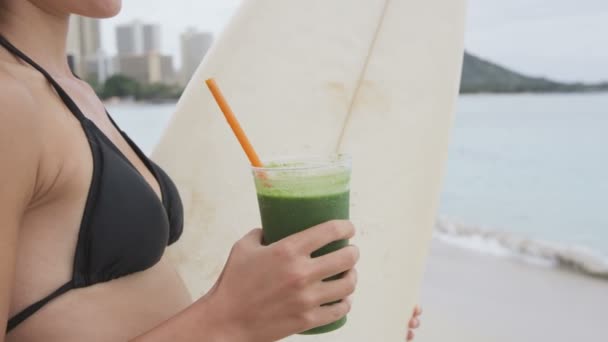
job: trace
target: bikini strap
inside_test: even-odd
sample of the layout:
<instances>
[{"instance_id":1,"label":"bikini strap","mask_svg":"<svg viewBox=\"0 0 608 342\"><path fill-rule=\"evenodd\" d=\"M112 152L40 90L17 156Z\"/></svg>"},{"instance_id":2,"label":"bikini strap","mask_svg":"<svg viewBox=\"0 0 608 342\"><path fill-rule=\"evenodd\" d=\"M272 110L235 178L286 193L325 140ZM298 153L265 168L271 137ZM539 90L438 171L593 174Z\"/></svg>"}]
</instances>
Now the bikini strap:
<instances>
[{"instance_id":1,"label":"bikini strap","mask_svg":"<svg viewBox=\"0 0 608 342\"><path fill-rule=\"evenodd\" d=\"M70 290L75 288L74 281L69 281L56 290L54 292L33 304L30 305L24 309L16 315L10 318L7 323L7 333L43 307L45 305L54 299L69 291Z\"/></svg>"}]
</instances>

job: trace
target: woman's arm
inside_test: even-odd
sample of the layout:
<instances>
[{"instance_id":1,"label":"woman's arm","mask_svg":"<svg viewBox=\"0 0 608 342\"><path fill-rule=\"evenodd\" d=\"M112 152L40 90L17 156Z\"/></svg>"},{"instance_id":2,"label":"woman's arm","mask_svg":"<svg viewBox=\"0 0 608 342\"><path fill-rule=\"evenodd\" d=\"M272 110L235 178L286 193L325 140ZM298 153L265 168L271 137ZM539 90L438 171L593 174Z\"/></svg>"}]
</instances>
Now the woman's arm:
<instances>
[{"instance_id":1,"label":"woman's arm","mask_svg":"<svg viewBox=\"0 0 608 342\"><path fill-rule=\"evenodd\" d=\"M312 252L333 241L351 238L356 230L349 221L331 221L295 234L269 246L262 245L262 234L260 229L253 230L234 245L222 274L215 285L205 296L181 313L133 341L140 342L162 341L251 342L269 342L338 320L350 311L350 301L345 299L354 292L356 284L356 273L353 268L360 256L356 246L348 246L338 251L316 258L310 258ZM329 282L322 281L330 276L346 272L343 278ZM341 300L338 304L322 306L324 304Z\"/></svg>"},{"instance_id":2,"label":"woman's arm","mask_svg":"<svg viewBox=\"0 0 608 342\"><path fill-rule=\"evenodd\" d=\"M285 322L280 319L270 323L266 322L266 326L249 323L242 319L236 319L234 314L226 316L221 313L230 310L230 301L223 303L221 299L213 301L218 285L225 281L226 268L215 286L202 298L181 313L147 333L133 340L132 342L155 342L168 341L181 342L202 340L211 342L222 341L236 342L241 341L265 341L253 338L254 331L247 331L249 325L249 330L258 329L258 333L264 334L264 331L271 331ZM407 341L412 341L414 337L414 331L419 327L422 310L420 306L416 306L408 323ZM255 247L258 241L257 232L253 232L253 238L250 242ZM241 310L244 312L251 311L251 307L247 307L247 302L243 301ZM239 258L234 249L231 258ZM242 279L247 282L248 273L244 273ZM252 290L251 296L256 296L257 292ZM263 309L253 306L254 310L260 309L262 314ZM249 234L240 243L248 240ZM253 315L259 314L255 311L249 313ZM251 291L247 288L240 291ZM294 334L297 329L291 329ZM227 268L231 265L229 260ZM271 301L265 304L271 305ZM238 305L233 309L238 309ZM247 313L242 315L246 317Z\"/></svg>"},{"instance_id":3,"label":"woman's arm","mask_svg":"<svg viewBox=\"0 0 608 342\"><path fill-rule=\"evenodd\" d=\"M23 91L14 86L2 82L2 75L0 74L0 136L0 342L4 341L12 288L15 271L17 242L22 218L34 194L37 174L40 149L37 140L37 134L32 130L34 117L32 109Z\"/></svg>"}]
</instances>

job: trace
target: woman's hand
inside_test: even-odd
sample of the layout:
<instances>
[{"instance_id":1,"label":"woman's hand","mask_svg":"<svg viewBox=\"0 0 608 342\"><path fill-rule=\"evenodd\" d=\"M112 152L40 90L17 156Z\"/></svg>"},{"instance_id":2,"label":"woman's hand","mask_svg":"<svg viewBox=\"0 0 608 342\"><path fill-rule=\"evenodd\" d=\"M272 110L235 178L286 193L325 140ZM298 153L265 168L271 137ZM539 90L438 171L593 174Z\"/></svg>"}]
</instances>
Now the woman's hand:
<instances>
[{"instance_id":1,"label":"woman's hand","mask_svg":"<svg viewBox=\"0 0 608 342\"><path fill-rule=\"evenodd\" d=\"M408 328L407 341L411 341L413 340L415 336L414 331L416 329L420 326L420 321L419 317L422 313L422 309L417 305L414 309L412 317L409 322L408 324Z\"/></svg>"},{"instance_id":2,"label":"woman's hand","mask_svg":"<svg viewBox=\"0 0 608 342\"><path fill-rule=\"evenodd\" d=\"M222 332L218 335L222 341L241 342L265 342L278 340L287 336L336 321L350 312L350 301L346 298L354 292L357 280L357 276L354 267L359 257L358 247L348 246L332 253L311 259L311 253L333 241L352 238L355 232L353 225L348 221L331 221L295 234L268 246L262 245L262 231L258 229L251 231L234 245L222 274L213 288L199 302L206 307L203 311L213 315L212 326ZM342 279L325 282L321 280L346 271ZM322 306L322 304L343 300L333 305ZM205 341L213 341L208 335Z\"/></svg>"}]
</instances>

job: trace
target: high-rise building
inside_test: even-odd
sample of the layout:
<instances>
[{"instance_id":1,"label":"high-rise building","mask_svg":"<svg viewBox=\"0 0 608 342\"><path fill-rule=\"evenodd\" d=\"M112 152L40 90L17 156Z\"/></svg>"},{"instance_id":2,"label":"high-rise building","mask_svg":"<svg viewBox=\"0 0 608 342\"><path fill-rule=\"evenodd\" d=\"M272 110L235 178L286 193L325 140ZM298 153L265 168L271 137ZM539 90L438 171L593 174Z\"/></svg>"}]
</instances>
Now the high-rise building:
<instances>
[{"instance_id":1,"label":"high-rise building","mask_svg":"<svg viewBox=\"0 0 608 342\"><path fill-rule=\"evenodd\" d=\"M161 39L161 31L159 25L151 24L145 24L143 27L143 53L160 53Z\"/></svg>"},{"instance_id":2,"label":"high-rise building","mask_svg":"<svg viewBox=\"0 0 608 342\"><path fill-rule=\"evenodd\" d=\"M143 84L162 83L175 83L175 74L173 66L173 60L171 56L166 56L156 53L150 53L143 55L117 56L117 59L121 74L131 78Z\"/></svg>"},{"instance_id":3,"label":"high-rise building","mask_svg":"<svg viewBox=\"0 0 608 342\"><path fill-rule=\"evenodd\" d=\"M101 83L105 80L108 74L107 69L108 60L101 46L100 20L73 15L70 18L70 27L68 33L67 48L68 56L68 60L73 71L80 77L87 80L94 80Z\"/></svg>"},{"instance_id":4,"label":"high-rise building","mask_svg":"<svg viewBox=\"0 0 608 342\"><path fill-rule=\"evenodd\" d=\"M116 58L118 70L121 74L132 78L141 83L147 84L154 83L176 83L176 79L173 64L173 60L171 56L162 55L160 50L161 40L160 25L143 23L140 21L134 21L128 24L118 26L116 30L116 36L118 56Z\"/></svg>"},{"instance_id":5,"label":"high-rise building","mask_svg":"<svg viewBox=\"0 0 608 342\"><path fill-rule=\"evenodd\" d=\"M160 53L160 43L161 41L160 26L156 24L148 24L138 21L134 21L131 23L118 26L116 30L116 36L118 56L141 55L152 53Z\"/></svg>"},{"instance_id":6,"label":"high-rise building","mask_svg":"<svg viewBox=\"0 0 608 342\"><path fill-rule=\"evenodd\" d=\"M79 17L80 31L81 50L84 56L93 56L97 54L101 48L101 42L100 21L99 19L95 19L83 17Z\"/></svg>"},{"instance_id":7,"label":"high-rise building","mask_svg":"<svg viewBox=\"0 0 608 342\"><path fill-rule=\"evenodd\" d=\"M135 32L138 26L130 25L121 25L116 28L116 34L117 52L119 56L135 55L139 52L143 51L141 40L135 39L141 35Z\"/></svg>"},{"instance_id":8,"label":"high-rise building","mask_svg":"<svg viewBox=\"0 0 608 342\"><path fill-rule=\"evenodd\" d=\"M213 37L211 33L205 32L199 32L192 28L190 28L181 35L181 63L180 82L183 86L189 81L207 52L213 41Z\"/></svg>"}]
</instances>

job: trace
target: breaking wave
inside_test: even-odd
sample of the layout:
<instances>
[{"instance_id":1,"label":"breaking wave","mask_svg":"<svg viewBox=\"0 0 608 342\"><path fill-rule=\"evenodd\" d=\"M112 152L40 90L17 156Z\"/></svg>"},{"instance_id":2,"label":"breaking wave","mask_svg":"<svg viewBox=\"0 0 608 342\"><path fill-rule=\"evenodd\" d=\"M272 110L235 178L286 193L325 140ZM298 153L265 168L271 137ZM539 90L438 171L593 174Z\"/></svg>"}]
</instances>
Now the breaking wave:
<instances>
[{"instance_id":1,"label":"breaking wave","mask_svg":"<svg viewBox=\"0 0 608 342\"><path fill-rule=\"evenodd\" d=\"M591 276L608 280L608 256L602 254L583 246L569 245L524 238L512 233L490 230L480 227L456 223L440 218L436 223L435 238L446 243L488 254L501 257L515 258L534 265L567 269L584 275Z\"/></svg>"}]
</instances>

